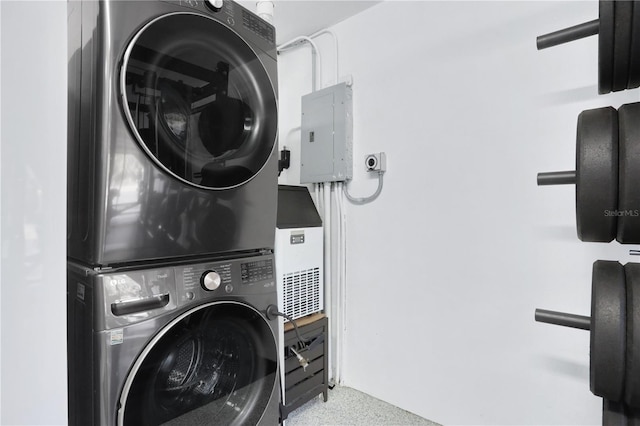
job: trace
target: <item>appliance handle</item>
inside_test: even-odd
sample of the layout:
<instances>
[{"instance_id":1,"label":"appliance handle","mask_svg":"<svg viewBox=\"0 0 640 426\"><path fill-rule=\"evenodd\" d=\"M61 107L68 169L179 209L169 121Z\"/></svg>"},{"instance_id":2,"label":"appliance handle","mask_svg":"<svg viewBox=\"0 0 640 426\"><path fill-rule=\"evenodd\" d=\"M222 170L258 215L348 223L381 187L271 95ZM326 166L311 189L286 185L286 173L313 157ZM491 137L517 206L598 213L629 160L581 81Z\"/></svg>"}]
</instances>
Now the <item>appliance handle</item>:
<instances>
[{"instance_id":1,"label":"appliance handle","mask_svg":"<svg viewBox=\"0 0 640 426\"><path fill-rule=\"evenodd\" d=\"M120 302L111 303L111 310L114 315L121 316L144 311L147 311L164 307L169 303L170 297L170 293L159 295L150 297Z\"/></svg>"}]
</instances>

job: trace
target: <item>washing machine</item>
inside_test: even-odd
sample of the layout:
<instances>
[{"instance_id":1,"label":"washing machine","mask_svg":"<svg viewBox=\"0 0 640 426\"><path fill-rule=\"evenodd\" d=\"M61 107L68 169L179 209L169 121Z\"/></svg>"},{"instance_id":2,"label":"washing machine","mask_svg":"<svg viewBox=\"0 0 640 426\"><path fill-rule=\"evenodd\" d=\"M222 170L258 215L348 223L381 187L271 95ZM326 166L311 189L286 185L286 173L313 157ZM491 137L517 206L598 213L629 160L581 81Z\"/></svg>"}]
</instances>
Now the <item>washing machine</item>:
<instances>
[{"instance_id":1,"label":"washing machine","mask_svg":"<svg viewBox=\"0 0 640 426\"><path fill-rule=\"evenodd\" d=\"M277 303L273 254L202 262L166 265L143 269L129 267L98 271L79 264L70 264L68 279L69 326L68 330L69 424L73 426L238 425L278 425L279 419L280 385L277 363L277 319L268 319L265 312L268 306Z\"/></svg>"},{"instance_id":2,"label":"washing machine","mask_svg":"<svg viewBox=\"0 0 640 426\"><path fill-rule=\"evenodd\" d=\"M68 15L69 64L68 165L68 256L71 261L101 267L202 257L225 253L247 254L273 248L277 197L277 65L274 27L234 2L225 0L216 7L213 1L193 0L165 0L117 1L70 1Z\"/></svg>"}]
</instances>

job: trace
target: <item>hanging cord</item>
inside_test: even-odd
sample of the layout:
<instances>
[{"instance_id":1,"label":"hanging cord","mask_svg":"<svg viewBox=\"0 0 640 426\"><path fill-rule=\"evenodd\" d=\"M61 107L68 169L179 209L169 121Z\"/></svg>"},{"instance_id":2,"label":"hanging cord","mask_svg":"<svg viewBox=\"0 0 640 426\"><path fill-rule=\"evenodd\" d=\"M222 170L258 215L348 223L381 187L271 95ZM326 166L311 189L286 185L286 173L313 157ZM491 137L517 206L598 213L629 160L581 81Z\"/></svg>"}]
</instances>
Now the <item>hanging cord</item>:
<instances>
[{"instance_id":1,"label":"hanging cord","mask_svg":"<svg viewBox=\"0 0 640 426\"><path fill-rule=\"evenodd\" d=\"M350 195L346 183L343 187L344 193L347 199L351 202L355 204L360 205L366 204L375 200L380 194L382 190L383 186L383 176L384 172L379 170L378 175L378 187L374 194L368 197L357 198Z\"/></svg>"},{"instance_id":2,"label":"hanging cord","mask_svg":"<svg viewBox=\"0 0 640 426\"><path fill-rule=\"evenodd\" d=\"M284 318L288 321L293 325L296 336L300 344L301 348L306 348L307 340L302 338L299 332L298 326L296 322L288 315L284 313L278 311L278 307L272 304L267 307L266 314L268 319L274 319L279 316Z\"/></svg>"},{"instance_id":3,"label":"hanging cord","mask_svg":"<svg viewBox=\"0 0 640 426\"><path fill-rule=\"evenodd\" d=\"M293 325L295 333L299 343L299 351L303 351L308 348L307 344L307 340L302 338L299 331L297 323L288 315L279 311L276 305L271 304L267 307L266 314L267 318L271 320L275 319L279 316L285 318ZM309 360L307 359L296 350L292 347L289 348L297 358L300 365L305 371L309 364ZM312 341L311 345L312 347L317 343Z\"/></svg>"}]
</instances>

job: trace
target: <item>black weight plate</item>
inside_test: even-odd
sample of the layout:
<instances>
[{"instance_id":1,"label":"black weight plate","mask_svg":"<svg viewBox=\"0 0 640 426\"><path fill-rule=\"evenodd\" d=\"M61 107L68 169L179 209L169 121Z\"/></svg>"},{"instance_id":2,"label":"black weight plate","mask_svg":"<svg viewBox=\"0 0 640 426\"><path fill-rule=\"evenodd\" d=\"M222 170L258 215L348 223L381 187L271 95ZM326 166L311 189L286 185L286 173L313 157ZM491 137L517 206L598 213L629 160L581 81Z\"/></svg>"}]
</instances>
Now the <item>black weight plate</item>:
<instances>
[{"instance_id":1,"label":"black weight plate","mask_svg":"<svg viewBox=\"0 0 640 426\"><path fill-rule=\"evenodd\" d=\"M602 0L599 3L599 26L598 49L598 88L600 94L605 94L610 92L612 88L613 78L613 61L614 39L614 1Z\"/></svg>"},{"instance_id":2,"label":"black weight plate","mask_svg":"<svg viewBox=\"0 0 640 426\"><path fill-rule=\"evenodd\" d=\"M640 87L640 2L634 1L633 4L631 37L629 67L629 79L627 87L629 89Z\"/></svg>"},{"instance_id":3,"label":"black weight plate","mask_svg":"<svg viewBox=\"0 0 640 426\"><path fill-rule=\"evenodd\" d=\"M612 91L618 91L625 90L628 84L629 70L629 59L631 39L631 33L633 2L624 0L626 1L618 1L614 2L614 33L613 66L613 74Z\"/></svg>"},{"instance_id":4,"label":"black weight plate","mask_svg":"<svg viewBox=\"0 0 640 426\"><path fill-rule=\"evenodd\" d=\"M578 116L576 147L576 221L579 240L591 242L610 242L615 238L617 219L614 213L618 204L618 115L616 110L610 107L584 111Z\"/></svg>"},{"instance_id":5,"label":"black weight plate","mask_svg":"<svg viewBox=\"0 0 640 426\"><path fill-rule=\"evenodd\" d=\"M626 313L626 305L625 272L623 266L619 262L598 260L593 264L592 281L592 294L590 344L590 388L592 393L612 401L622 401L625 382Z\"/></svg>"},{"instance_id":6,"label":"black weight plate","mask_svg":"<svg viewBox=\"0 0 640 426\"><path fill-rule=\"evenodd\" d=\"M603 403L602 426L628 426L626 414L624 404L617 402L613 402L603 398Z\"/></svg>"},{"instance_id":7,"label":"black weight plate","mask_svg":"<svg viewBox=\"0 0 640 426\"><path fill-rule=\"evenodd\" d=\"M617 239L619 243L632 244L640 243L640 103L622 105L618 111L619 123L619 184L617 217Z\"/></svg>"},{"instance_id":8,"label":"black weight plate","mask_svg":"<svg viewBox=\"0 0 640 426\"><path fill-rule=\"evenodd\" d=\"M626 378L624 394L626 403L630 406L636 408L640 408L640 263L628 263L625 267L627 302L627 337L626 360Z\"/></svg>"}]
</instances>

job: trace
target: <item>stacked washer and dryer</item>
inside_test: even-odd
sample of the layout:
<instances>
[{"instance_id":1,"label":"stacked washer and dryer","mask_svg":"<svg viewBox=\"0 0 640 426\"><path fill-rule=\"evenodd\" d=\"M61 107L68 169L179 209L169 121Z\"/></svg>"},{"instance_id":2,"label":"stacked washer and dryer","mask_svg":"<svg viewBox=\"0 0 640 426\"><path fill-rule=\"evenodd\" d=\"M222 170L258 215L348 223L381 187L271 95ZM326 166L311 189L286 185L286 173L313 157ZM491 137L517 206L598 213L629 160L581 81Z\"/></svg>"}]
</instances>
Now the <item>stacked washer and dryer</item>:
<instances>
[{"instance_id":1,"label":"stacked washer and dryer","mask_svg":"<svg viewBox=\"0 0 640 426\"><path fill-rule=\"evenodd\" d=\"M149 1L69 2L68 313L69 425L277 425L280 394L276 341L278 321L265 316L266 307L277 304L273 251L277 196L277 98L275 28L232 1L209 3L201 0Z\"/></svg>"}]
</instances>

